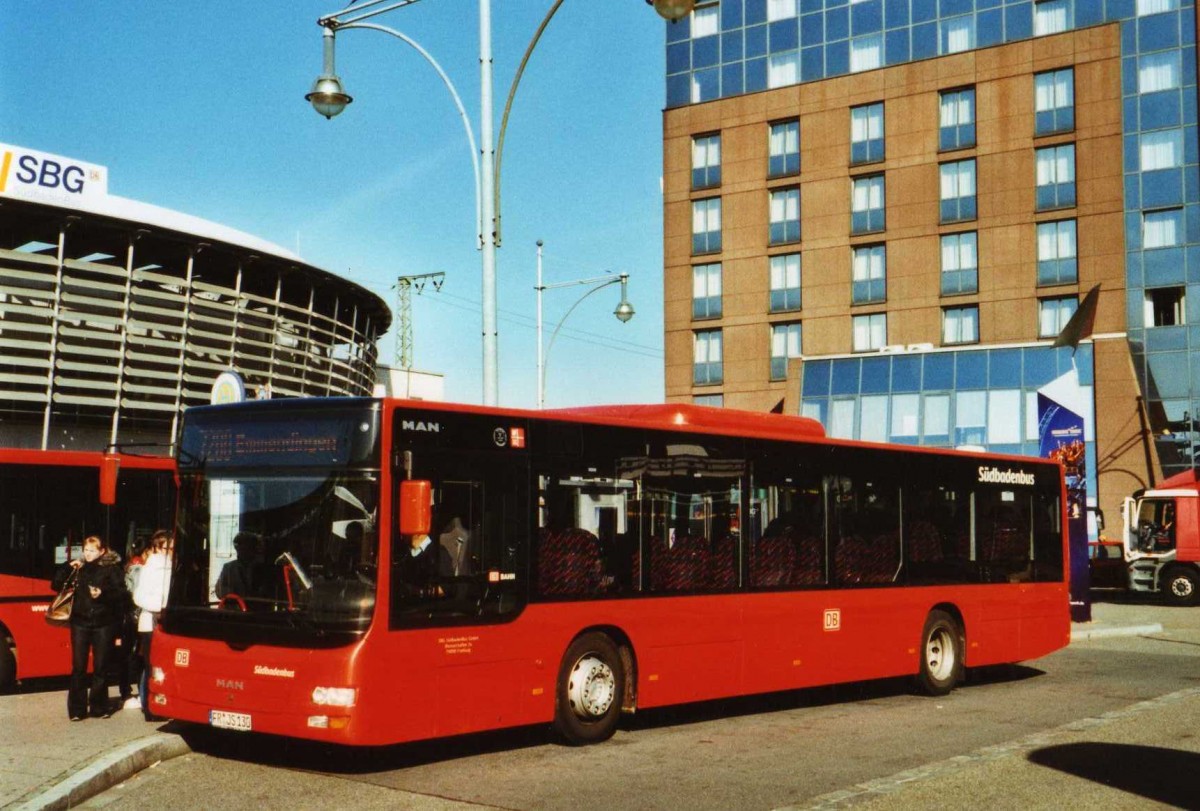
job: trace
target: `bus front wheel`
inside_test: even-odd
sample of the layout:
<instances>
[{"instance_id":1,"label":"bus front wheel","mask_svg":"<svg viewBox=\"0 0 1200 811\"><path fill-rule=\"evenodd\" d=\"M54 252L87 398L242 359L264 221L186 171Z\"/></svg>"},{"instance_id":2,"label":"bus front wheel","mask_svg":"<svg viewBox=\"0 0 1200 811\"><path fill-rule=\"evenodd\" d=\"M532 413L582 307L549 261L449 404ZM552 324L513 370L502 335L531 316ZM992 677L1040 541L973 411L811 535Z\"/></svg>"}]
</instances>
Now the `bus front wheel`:
<instances>
[{"instance_id":1,"label":"bus front wheel","mask_svg":"<svg viewBox=\"0 0 1200 811\"><path fill-rule=\"evenodd\" d=\"M963 668L963 634L958 622L949 613L935 609L928 615L922 633L920 666L916 679L916 684L920 691L932 696L942 696L948 694L961 679Z\"/></svg>"},{"instance_id":2,"label":"bus front wheel","mask_svg":"<svg viewBox=\"0 0 1200 811\"><path fill-rule=\"evenodd\" d=\"M1182 606L1195 605L1200 594L1200 583L1195 572L1187 568L1177 566L1168 570L1163 580L1162 588L1166 602L1171 605Z\"/></svg>"},{"instance_id":3,"label":"bus front wheel","mask_svg":"<svg viewBox=\"0 0 1200 811\"><path fill-rule=\"evenodd\" d=\"M617 646L606 634L594 632L581 635L568 648L562 662L557 683L554 728L563 741L571 745L583 745L605 741L614 734L619 718L624 690L625 675Z\"/></svg>"}]
</instances>

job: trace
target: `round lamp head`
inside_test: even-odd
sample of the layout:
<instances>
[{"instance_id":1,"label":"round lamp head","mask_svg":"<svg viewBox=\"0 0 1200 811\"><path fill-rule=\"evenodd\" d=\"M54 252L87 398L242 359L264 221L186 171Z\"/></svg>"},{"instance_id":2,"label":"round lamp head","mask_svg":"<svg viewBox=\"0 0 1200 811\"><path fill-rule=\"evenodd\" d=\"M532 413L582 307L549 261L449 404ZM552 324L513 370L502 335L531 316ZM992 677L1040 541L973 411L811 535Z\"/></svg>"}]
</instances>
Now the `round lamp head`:
<instances>
[{"instance_id":1,"label":"round lamp head","mask_svg":"<svg viewBox=\"0 0 1200 811\"><path fill-rule=\"evenodd\" d=\"M696 4L695 0L646 0L660 16L672 22L677 22L687 16L694 8Z\"/></svg>"},{"instance_id":2,"label":"round lamp head","mask_svg":"<svg viewBox=\"0 0 1200 811\"><path fill-rule=\"evenodd\" d=\"M622 300L613 313L623 324L632 319L635 313L633 306L626 300Z\"/></svg>"},{"instance_id":3,"label":"round lamp head","mask_svg":"<svg viewBox=\"0 0 1200 811\"><path fill-rule=\"evenodd\" d=\"M352 102L352 97L345 93L339 78L332 74L323 74L318 76L310 92L305 95L305 99L309 101L317 113L329 119L341 113L348 104Z\"/></svg>"}]
</instances>

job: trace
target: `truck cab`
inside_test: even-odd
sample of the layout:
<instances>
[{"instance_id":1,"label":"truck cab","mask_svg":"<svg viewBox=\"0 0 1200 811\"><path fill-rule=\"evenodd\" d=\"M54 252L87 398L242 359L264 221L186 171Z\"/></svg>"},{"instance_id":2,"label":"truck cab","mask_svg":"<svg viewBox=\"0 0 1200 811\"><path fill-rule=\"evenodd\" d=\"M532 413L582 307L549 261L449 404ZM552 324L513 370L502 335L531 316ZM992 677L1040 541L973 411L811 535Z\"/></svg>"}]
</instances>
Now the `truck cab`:
<instances>
[{"instance_id":1,"label":"truck cab","mask_svg":"<svg viewBox=\"0 0 1200 811\"><path fill-rule=\"evenodd\" d=\"M1124 530L1122 540L1129 569L1129 589L1135 592L1160 593L1169 605L1193 605L1200 601L1200 485L1190 471L1166 480L1158 488L1140 491L1125 499L1123 507Z\"/></svg>"}]
</instances>

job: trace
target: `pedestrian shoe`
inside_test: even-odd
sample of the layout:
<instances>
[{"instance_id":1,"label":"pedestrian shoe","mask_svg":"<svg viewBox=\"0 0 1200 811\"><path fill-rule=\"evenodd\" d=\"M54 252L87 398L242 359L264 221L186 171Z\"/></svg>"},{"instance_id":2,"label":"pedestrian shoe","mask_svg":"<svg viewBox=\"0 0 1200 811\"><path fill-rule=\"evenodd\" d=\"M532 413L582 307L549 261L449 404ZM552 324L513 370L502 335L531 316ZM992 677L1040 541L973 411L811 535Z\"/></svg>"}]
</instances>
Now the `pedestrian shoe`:
<instances>
[{"instance_id":1,"label":"pedestrian shoe","mask_svg":"<svg viewBox=\"0 0 1200 811\"><path fill-rule=\"evenodd\" d=\"M70 721L73 722L78 722L84 720L84 716L70 716Z\"/></svg>"},{"instance_id":2,"label":"pedestrian shoe","mask_svg":"<svg viewBox=\"0 0 1200 811\"><path fill-rule=\"evenodd\" d=\"M136 697L127 697L123 703L122 708L126 710L137 709L141 709L140 699Z\"/></svg>"}]
</instances>

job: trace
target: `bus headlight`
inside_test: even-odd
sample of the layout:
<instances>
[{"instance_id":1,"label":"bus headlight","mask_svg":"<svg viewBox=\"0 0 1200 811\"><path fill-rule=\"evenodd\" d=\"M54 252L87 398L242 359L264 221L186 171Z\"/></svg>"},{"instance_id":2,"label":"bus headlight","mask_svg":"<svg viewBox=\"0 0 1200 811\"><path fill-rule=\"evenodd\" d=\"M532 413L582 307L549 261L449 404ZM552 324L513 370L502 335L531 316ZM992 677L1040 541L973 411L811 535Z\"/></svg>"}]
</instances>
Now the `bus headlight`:
<instances>
[{"instance_id":1,"label":"bus headlight","mask_svg":"<svg viewBox=\"0 0 1200 811\"><path fill-rule=\"evenodd\" d=\"M319 705L346 707L354 707L356 700L356 688L315 687L312 694L312 703Z\"/></svg>"},{"instance_id":2,"label":"bus headlight","mask_svg":"<svg viewBox=\"0 0 1200 811\"><path fill-rule=\"evenodd\" d=\"M165 680L165 671L160 667L156 666L151 668L150 679L157 684L162 684Z\"/></svg>"}]
</instances>

